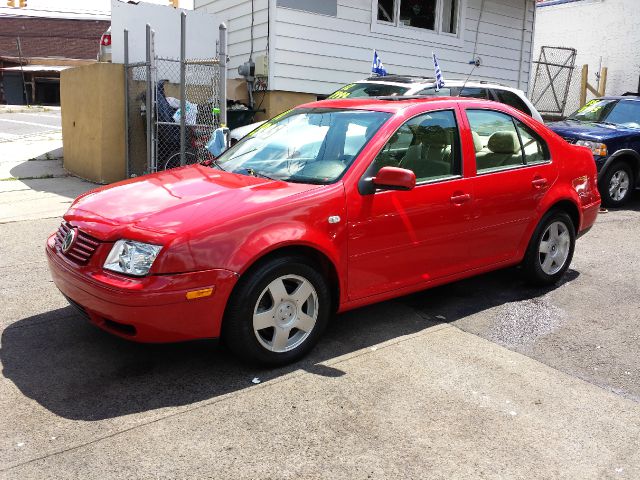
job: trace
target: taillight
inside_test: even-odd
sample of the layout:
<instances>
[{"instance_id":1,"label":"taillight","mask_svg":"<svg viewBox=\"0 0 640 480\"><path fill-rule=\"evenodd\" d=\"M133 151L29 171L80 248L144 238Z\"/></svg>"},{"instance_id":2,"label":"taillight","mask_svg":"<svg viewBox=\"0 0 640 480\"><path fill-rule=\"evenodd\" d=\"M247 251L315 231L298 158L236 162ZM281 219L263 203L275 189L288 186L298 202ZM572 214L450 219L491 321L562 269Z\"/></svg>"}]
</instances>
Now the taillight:
<instances>
[{"instance_id":1,"label":"taillight","mask_svg":"<svg viewBox=\"0 0 640 480\"><path fill-rule=\"evenodd\" d=\"M110 46L111 44L111 34L103 34L101 38L101 45L104 46Z\"/></svg>"}]
</instances>

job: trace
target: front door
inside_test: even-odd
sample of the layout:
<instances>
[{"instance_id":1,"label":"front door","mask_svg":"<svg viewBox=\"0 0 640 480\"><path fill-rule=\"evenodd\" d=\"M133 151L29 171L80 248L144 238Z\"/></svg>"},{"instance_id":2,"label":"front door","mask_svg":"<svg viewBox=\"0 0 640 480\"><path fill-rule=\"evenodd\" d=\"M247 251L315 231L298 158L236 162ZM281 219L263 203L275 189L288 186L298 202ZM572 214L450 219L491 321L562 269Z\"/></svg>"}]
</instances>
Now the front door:
<instances>
[{"instance_id":1,"label":"front door","mask_svg":"<svg viewBox=\"0 0 640 480\"><path fill-rule=\"evenodd\" d=\"M422 114L409 120L396 131L374 160L375 171L387 165L414 170L418 184L410 191L378 190L369 194L358 195L348 205L349 301L425 283L431 280L464 271L468 268L469 249L467 232L472 229L472 179L463 178L458 120L453 109Z\"/></svg>"}]
</instances>

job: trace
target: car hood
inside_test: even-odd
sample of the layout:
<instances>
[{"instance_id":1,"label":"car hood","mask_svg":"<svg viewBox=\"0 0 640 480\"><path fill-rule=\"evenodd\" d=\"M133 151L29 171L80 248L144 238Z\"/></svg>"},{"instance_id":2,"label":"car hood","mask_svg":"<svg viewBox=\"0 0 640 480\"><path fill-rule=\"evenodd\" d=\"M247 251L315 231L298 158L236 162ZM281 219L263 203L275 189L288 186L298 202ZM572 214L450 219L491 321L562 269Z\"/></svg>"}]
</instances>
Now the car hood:
<instances>
[{"instance_id":1,"label":"car hood","mask_svg":"<svg viewBox=\"0 0 640 480\"><path fill-rule=\"evenodd\" d=\"M547 126L556 133L565 138L604 141L609 139L620 138L632 135L640 135L640 131L620 126L591 122L585 122L570 120L548 123Z\"/></svg>"},{"instance_id":2,"label":"car hood","mask_svg":"<svg viewBox=\"0 0 640 480\"><path fill-rule=\"evenodd\" d=\"M199 165L192 165L124 181L88 192L76 199L65 216L66 220L79 224L90 234L103 241L110 241L121 237L124 231L131 234L130 238L140 237L149 238L156 234L158 239L188 233L197 229L204 229L226 221L259 212L281 203L290 197L321 186L291 183L231 173Z\"/></svg>"}]
</instances>

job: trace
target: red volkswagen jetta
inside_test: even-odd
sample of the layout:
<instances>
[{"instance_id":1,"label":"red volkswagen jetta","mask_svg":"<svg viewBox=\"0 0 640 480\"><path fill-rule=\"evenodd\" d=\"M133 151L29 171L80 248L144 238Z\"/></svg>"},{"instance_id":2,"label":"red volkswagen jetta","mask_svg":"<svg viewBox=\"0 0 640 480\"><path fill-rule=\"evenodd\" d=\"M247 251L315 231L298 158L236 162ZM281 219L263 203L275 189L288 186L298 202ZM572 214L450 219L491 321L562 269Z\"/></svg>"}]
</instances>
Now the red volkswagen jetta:
<instances>
[{"instance_id":1,"label":"red volkswagen jetta","mask_svg":"<svg viewBox=\"0 0 640 480\"><path fill-rule=\"evenodd\" d=\"M595 168L590 150L570 145L535 120L504 104L460 98L401 98L336 100L304 104L271 120L222 155L213 166L193 165L121 182L86 193L73 203L58 231L48 239L46 251L54 281L63 294L98 326L124 338L147 342L167 342L221 336L235 353L254 361L273 364L288 363L311 350L332 314L519 263L532 283L550 284L559 280L570 265L576 239L594 224L600 202Z\"/></svg>"}]
</instances>

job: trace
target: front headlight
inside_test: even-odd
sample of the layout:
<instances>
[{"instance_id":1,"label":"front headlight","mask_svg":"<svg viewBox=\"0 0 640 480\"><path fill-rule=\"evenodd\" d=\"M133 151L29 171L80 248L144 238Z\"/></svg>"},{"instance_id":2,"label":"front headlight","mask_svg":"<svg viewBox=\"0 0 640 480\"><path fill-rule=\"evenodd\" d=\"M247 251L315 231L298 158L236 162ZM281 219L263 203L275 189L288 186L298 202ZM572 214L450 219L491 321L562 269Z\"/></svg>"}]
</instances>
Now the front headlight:
<instances>
[{"instance_id":1,"label":"front headlight","mask_svg":"<svg viewBox=\"0 0 640 480\"><path fill-rule=\"evenodd\" d=\"M607 146L601 143L584 140L578 140L575 145L584 146L590 149L594 155L599 156L603 156L603 157L607 155Z\"/></svg>"},{"instance_id":2,"label":"front headlight","mask_svg":"<svg viewBox=\"0 0 640 480\"><path fill-rule=\"evenodd\" d=\"M162 247L157 245L148 244L130 240L121 239L115 243L105 261L103 267L104 269L136 276L146 276Z\"/></svg>"}]
</instances>

